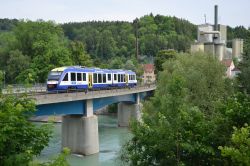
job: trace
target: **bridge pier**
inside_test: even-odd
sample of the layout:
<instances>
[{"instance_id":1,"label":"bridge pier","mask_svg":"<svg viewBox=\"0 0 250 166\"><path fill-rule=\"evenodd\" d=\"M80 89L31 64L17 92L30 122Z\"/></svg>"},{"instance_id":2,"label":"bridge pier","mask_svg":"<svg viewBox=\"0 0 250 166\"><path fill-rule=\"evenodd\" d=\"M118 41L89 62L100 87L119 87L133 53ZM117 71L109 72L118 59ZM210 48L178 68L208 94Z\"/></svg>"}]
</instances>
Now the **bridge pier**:
<instances>
[{"instance_id":1,"label":"bridge pier","mask_svg":"<svg viewBox=\"0 0 250 166\"><path fill-rule=\"evenodd\" d=\"M71 151L73 153L85 155L89 155L94 154L99 152L99 145L98 124L98 120L97 116L93 115L93 101L91 100L87 100L86 103L86 114L85 116L81 115L69 115L63 116L62 123L62 147L68 147Z\"/></svg>"},{"instance_id":2,"label":"bridge pier","mask_svg":"<svg viewBox=\"0 0 250 166\"><path fill-rule=\"evenodd\" d=\"M139 94L137 94L136 97L136 103L134 104L123 102L119 103L118 106L118 126L121 127L128 127L129 125L130 120L133 119L140 121L141 119L141 112L142 104L140 102Z\"/></svg>"}]
</instances>

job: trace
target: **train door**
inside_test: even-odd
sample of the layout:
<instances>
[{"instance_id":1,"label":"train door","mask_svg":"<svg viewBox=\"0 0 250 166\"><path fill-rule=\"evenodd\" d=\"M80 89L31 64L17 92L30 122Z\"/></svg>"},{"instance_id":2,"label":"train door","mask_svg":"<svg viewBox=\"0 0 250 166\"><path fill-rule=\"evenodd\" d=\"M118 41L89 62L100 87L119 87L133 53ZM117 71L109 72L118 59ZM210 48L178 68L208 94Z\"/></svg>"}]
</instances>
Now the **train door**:
<instances>
[{"instance_id":1,"label":"train door","mask_svg":"<svg viewBox=\"0 0 250 166\"><path fill-rule=\"evenodd\" d=\"M128 76L130 75L126 74L125 75L125 80L127 87L128 85Z\"/></svg>"},{"instance_id":2,"label":"train door","mask_svg":"<svg viewBox=\"0 0 250 166\"><path fill-rule=\"evenodd\" d=\"M89 73L88 76L88 88L91 89L93 85L92 78L92 73Z\"/></svg>"}]
</instances>

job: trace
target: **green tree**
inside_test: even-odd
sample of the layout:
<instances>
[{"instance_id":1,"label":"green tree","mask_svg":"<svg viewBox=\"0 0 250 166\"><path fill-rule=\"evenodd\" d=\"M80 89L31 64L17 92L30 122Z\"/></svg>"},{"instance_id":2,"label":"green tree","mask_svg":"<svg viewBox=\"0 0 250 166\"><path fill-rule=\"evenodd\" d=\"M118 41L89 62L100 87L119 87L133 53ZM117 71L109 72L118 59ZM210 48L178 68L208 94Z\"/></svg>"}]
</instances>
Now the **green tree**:
<instances>
[{"instance_id":1,"label":"green tree","mask_svg":"<svg viewBox=\"0 0 250 166\"><path fill-rule=\"evenodd\" d=\"M162 66L165 61L176 57L177 52L174 50L162 50L158 52L155 58L154 65L155 65L156 73L157 73L163 70L163 66Z\"/></svg>"},{"instance_id":2,"label":"green tree","mask_svg":"<svg viewBox=\"0 0 250 166\"><path fill-rule=\"evenodd\" d=\"M0 165L27 165L32 159L33 155L38 155L44 147L48 145L49 139L51 136L51 131L48 125L37 126L29 121L28 122L28 118L34 113L35 109L35 103L31 100L26 97L28 96L22 96L16 97L12 95L7 96L1 95L0 98L0 136L1 134L0 141Z\"/></svg>"},{"instance_id":3,"label":"green tree","mask_svg":"<svg viewBox=\"0 0 250 166\"><path fill-rule=\"evenodd\" d=\"M117 50L116 44L114 38L112 36L112 32L108 30L104 30L100 35L97 46L97 56L101 58L102 59L106 59L106 60L110 58L114 57L115 54Z\"/></svg>"},{"instance_id":4,"label":"green tree","mask_svg":"<svg viewBox=\"0 0 250 166\"><path fill-rule=\"evenodd\" d=\"M21 72L29 68L30 62L31 61L29 57L25 55L24 55L18 50L13 50L15 51L10 51L9 56L9 58L7 62L6 74L6 78L9 83L16 83L16 80L12 78L16 78L19 74Z\"/></svg>"},{"instance_id":5,"label":"green tree","mask_svg":"<svg viewBox=\"0 0 250 166\"><path fill-rule=\"evenodd\" d=\"M232 158L233 164L234 165L242 165L249 166L250 164L250 126L246 125L244 125L246 126L239 129L235 127L234 126L234 131L231 137L232 144L229 146L223 146L225 147L220 146L219 148L221 151L223 156Z\"/></svg>"},{"instance_id":6,"label":"green tree","mask_svg":"<svg viewBox=\"0 0 250 166\"><path fill-rule=\"evenodd\" d=\"M72 59L74 65L86 66L89 67L93 66L93 62L91 58L86 52L84 44L81 42L77 41L75 42L71 42L70 47L71 51L71 55Z\"/></svg>"},{"instance_id":7,"label":"green tree","mask_svg":"<svg viewBox=\"0 0 250 166\"><path fill-rule=\"evenodd\" d=\"M164 70L160 73L157 88L154 97L144 104L142 122L134 122L131 127L133 137L131 141L126 144L125 151L121 157L132 165L220 165L224 163L224 158L219 155L218 146L224 144L229 140L224 138L221 130L225 121L219 112L215 109L228 94L226 90L227 85L224 76L224 68L217 59L209 56L182 54L176 56L176 58L165 62L163 66Z\"/></svg>"}]
</instances>

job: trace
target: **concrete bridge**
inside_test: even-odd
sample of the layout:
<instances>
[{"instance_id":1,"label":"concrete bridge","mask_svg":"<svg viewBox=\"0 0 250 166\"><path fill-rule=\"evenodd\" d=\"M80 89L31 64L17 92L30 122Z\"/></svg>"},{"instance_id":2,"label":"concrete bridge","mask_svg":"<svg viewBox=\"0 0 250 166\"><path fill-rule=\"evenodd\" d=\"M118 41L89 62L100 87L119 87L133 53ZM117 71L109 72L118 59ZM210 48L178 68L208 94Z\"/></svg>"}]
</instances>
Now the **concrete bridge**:
<instances>
[{"instance_id":1,"label":"concrete bridge","mask_svg":"<svg viewBox=\"0 0 250 166\"><path fill-rule=\"evenodd\" d=\"M133 88L117 89L108 90L92 91L84 92L64 93L37 93L31 96L35 99L37 107L36 116L47 115L63 115L62 122L62 147L67 147L71 149L72 153L87 155L93 154L99 152L98 121L97 116L93 115L97 110L106 106L114 103L118 103L118 126L128 126L130 118L133 118L139 120L141 115L140 116L140 111L142 106L140 101L153 92L156 88L155 84L151 85L139 86Z\"/></svg>"}]
</instances>

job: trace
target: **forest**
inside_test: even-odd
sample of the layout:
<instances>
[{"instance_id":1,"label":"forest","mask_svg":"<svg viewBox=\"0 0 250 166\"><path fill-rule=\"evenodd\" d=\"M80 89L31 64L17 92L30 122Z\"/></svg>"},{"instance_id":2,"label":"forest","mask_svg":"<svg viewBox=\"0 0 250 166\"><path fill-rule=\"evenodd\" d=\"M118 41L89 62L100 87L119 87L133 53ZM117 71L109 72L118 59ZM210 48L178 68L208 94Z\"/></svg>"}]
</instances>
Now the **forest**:
<instances>
[{"instance_id":1,"label":"forest","mask_svg":"<svg viewBox=\"0 0 250 166\"><path fill-rule=\"evenodd\" d=\"M152 63L159 50L174 49L183 52L188 51L190 44L194 41L196 34L196 26L186 20L173 17L158 15L154 16L150 14L137 19L133 23L120 21L112 22L105 22L95 21L79 23L75 23L57 24L53 22L47 22L40 20L35 21L23 20L18 20L0 19L0 70L4 71L6 76L6 83L10 84L25 83L30 83L45 82L47 74L52 68L65 65L71 65L92 66L106 68L122 68L135 70L139 75L142 71L141 63ZM138 36L140 61L137 61L135 57L135 39Z\"/></svg>"},{"instance_id":2,"label":"forest","mask_svg":"<svg viewBox=\"0 0 250 166\"><path fill-rule=\"evenodd\" d=\"M5 80L7 84L14 84L23 83L28 84L45 82L48 72L53 68L60 66L71 65L92 66L104 68L121 68L135 70L139 75L143 72L140 64L147 63L153 63L155 58L159 51L164 50L172 49L178 52L188 52L190 48L190 44L196 40L197 26L186 20L174 17L150 14L142 17L131 22L117 21L113 22L103 21L93 21L78 23L73 23L57 24L51 21L46 22L42 20L35 21L10 19L0 19L0 71L5 74ZM240 26L234 28L228 27L228 39L237 38L246 38L248 31L245 27ZM136 58L135 41L137 36L140 57L139 62Z\"/></svg>"}]
</instances>

